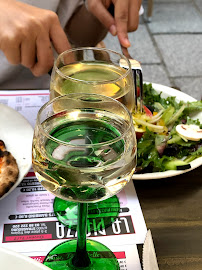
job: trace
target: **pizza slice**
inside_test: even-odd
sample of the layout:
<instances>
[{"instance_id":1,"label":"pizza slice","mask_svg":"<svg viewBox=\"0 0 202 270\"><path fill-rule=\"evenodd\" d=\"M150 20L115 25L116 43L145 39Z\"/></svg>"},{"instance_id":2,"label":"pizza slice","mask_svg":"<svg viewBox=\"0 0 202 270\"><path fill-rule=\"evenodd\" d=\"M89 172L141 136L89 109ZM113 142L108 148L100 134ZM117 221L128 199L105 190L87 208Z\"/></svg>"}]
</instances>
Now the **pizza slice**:
<instances>
[{"instance_id":1,"label":"pizza slice","mask_svg":"<svg viewBox=\"0 0 202 270\"><path fill-rule=\"evenodd\" d=\"M6 193L7 193L17 180L18 179L19 171L18 166L16 160L12 155L11 153L6 150L6 147L3 141L1 139L0 142L0 198Z\"/></svg>"}]
</instances>

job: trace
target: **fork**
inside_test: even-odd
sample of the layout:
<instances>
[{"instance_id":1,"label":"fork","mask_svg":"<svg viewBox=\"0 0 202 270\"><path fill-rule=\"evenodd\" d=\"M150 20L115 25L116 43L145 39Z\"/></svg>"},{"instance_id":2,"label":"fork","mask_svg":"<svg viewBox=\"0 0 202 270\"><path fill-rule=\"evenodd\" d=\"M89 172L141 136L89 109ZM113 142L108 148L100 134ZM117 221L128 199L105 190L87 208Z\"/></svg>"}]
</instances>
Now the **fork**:
<instances>
[{"instance_id":1,"label":"fork","mask_svg":"<svg viewBox=\"0 0 202 270\"><path fill-rule=\"evenodd\" d=\"M142 114L143 110L143 80L142 69L140 63L136 60L131 57L129 53L127 48L122 46L121 44L120 44L123 55L128 59L129 59L133 73L134 80L135 92L135 110L137 111L138 106L137 97L137 78L139 78L140 98L140 111Z\"/></svg>"}]
</instances>

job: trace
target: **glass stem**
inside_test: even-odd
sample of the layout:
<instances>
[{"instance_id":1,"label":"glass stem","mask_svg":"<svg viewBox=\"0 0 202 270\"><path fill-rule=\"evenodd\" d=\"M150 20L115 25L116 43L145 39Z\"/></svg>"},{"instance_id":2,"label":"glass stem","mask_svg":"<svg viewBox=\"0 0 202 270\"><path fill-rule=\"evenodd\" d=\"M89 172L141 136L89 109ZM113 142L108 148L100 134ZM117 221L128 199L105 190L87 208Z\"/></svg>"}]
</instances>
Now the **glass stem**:
<instances>
[{"instance_id":1,"label":"glass stem","mask_svg":"<svg viewBox=\"0 0 202 270\"><path fill-rule=\"evenodd\" d=\"M88 203L78 203L78 214L77 235L77 247L76 252L72 260L72 264L76 267L87 267L89 266L91 262L86 249L86 243L87 223Z\"/></svg>"}]
</instances>

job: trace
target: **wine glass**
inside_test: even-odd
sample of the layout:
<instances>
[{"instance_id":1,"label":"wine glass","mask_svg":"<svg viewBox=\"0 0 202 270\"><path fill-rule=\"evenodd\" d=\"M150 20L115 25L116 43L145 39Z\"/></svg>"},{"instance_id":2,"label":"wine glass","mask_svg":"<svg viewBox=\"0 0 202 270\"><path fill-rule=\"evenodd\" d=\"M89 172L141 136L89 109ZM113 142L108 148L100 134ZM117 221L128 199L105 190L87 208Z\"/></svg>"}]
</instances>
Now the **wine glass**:
<instances>
[{"instance_id":1,"label":"wine glass","mask_svg":"<svg viewBox=\"0 0 202 270\"><path fill-rule=\"evenodd\" d=\"M134 94L134 84L133 77L129 60L124 56L114 51L103 48L96 48L88 47L86 48L77 48L66 51L59 55L55 62L51 77L50 90L50 98L52 99L58 96L73 93L89 93L100 94L111 97L120 101L132 112L135 103ZM116 195L100 203L91 204L88 210L88 216L89 220L96 218L97 220L104 219L104 226L107 227L116 219L120 211L120 203ZM58 220L66 226L71 226L72 229L76 228L77 218L76 220L77 210L77 204L69 202L56 198L54 201L54 211ZM91 231L96 230L95 226L89 221Z\"/></svg>"},{"instance_id":2,"label":"wine glass","mask_svg":"<svg viewBox=\"0 0 202 270\"><path fill-rule=\"evenodd\" d=\"M56 196L62 199L78 203L78 211L77 240L66 241L52 249L45 259L44 264L53 269L100 269L119 269L119 264L113 253L104 245L98 242L91 240L86 240L86 230L87 210L88 204L106 199L118 193L128 183L132 176L136 165L136 153L137 149L135 132L131 115L127 108L122 104L114 99L102 95L81 93L76 93L55 98L44 105L38 112L34 134L33 143L33 168L38 179L45 188ZM92 255L95 251L99 255L95 259ZM102 255L107 253L107 257Z\"/></svg>"},{"instance_id":3,"label":"wine glass","mask_svg":"<svg viewBox=\"0 0 202 270\"><path fill-rule=\"evenodd\" d=\"M50 89L50 100L58 96L73 93L90 93L99 94L111 97L120 101L128 108L131 113L135 106L134 91L134 82L130 62L126 57L112 50L102 48L84 47L82 48L77 48L65 51L59 55L55 62L51 76Z\"/></svg>"}]
</instances>

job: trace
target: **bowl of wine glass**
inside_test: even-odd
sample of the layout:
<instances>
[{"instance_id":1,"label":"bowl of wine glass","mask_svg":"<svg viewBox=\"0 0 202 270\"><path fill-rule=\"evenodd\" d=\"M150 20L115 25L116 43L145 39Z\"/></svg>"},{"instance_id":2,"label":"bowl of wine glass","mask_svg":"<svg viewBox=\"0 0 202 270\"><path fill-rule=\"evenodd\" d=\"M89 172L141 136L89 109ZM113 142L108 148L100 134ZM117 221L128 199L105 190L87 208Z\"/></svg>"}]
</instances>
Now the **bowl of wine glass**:
<instances>
[{"instance_id":1,"label":"bowl of wine glass","mask_svg":"<svg viewBox=\"0 0 202 270\"><path fill-rule=\"evenodd\" d=\"M112 50L104 48L86 47L82 48L77 48L66 51L59 55L54 64L54 65L51 77L50 90L50 99L63 95L71 93L86 93L99 94L111 97L120 101L131 111L134 109L134 84L130 61L124 56ZM124 61L124 67L120 64Z\"/></svg>"}]
</instances>

